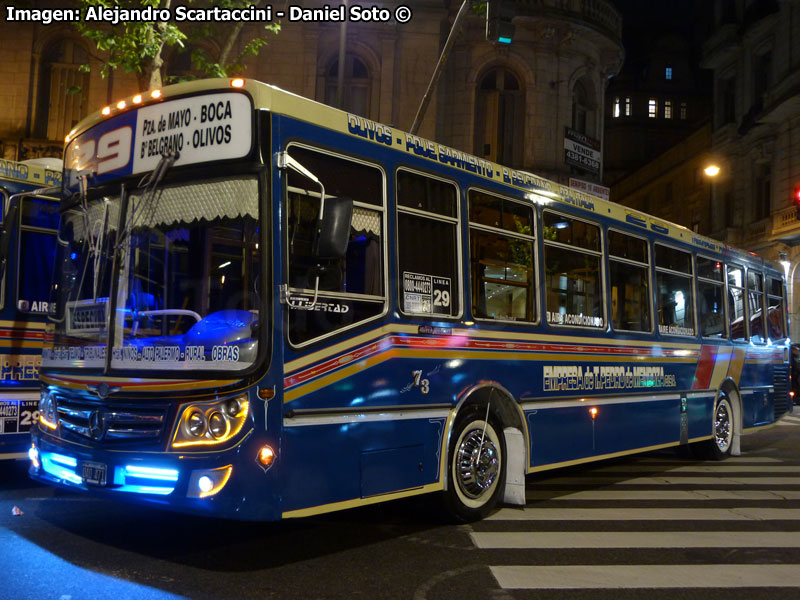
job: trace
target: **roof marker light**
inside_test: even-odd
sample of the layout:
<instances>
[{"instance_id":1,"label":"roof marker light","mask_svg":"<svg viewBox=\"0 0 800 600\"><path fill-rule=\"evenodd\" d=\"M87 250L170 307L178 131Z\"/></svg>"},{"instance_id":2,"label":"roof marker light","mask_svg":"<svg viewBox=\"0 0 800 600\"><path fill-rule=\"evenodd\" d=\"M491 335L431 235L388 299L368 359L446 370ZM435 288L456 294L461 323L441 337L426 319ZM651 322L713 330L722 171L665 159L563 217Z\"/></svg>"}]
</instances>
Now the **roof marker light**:
<instances>
[{"instance_id":1,"label":"roof marker light","mask_svg":"<svg viewBox=\"0 0 800 600\"><path fill-rule=\"evenodd\" d=\"M230 84L231 86L236 88L240 88L244 86L244 79L240 78L236 78L236 79L231 80Z\"/></svg>"},{"instance_id":2,"label":"roof marker light","mask_svg":"<svg viewBox=\"0 0 800 600\"><path fill-rule=\"evenodd\" d=\"M138 94L133 97L132 102L135 104L140 104L142 101L142 95L140 94Z\"/></svg>"},{"instance_id":3,"label":"roof marker light","mask_svg":"<svg viewBox=\"0 0 800 600\"><path fill-rule=\"evenodd\" d=\"M108 116L111 112L111 108L110 106L106 106L101 110L101 114L105 116Z\"/></svg>"},{"instance_id":4,"label":"roof marker light","mask_svg":"<svg viewBox=\"0 0 800 600\"><path fill-rule=\"evenodd\" d=\"M117 109L122 110L127 107L125 100L121 100L116 104Z\"/></svg>"},{"instance_id":5,"label":"roof marker light","mask_svg":"<svg viewBox=\"0 0 800 600\"><path fill-rule=\"evenodd\" d=\"M151 98L156 99L160 98L162 93L160 89L153 89L150 94Z\"/></svg>"}]
</instances>

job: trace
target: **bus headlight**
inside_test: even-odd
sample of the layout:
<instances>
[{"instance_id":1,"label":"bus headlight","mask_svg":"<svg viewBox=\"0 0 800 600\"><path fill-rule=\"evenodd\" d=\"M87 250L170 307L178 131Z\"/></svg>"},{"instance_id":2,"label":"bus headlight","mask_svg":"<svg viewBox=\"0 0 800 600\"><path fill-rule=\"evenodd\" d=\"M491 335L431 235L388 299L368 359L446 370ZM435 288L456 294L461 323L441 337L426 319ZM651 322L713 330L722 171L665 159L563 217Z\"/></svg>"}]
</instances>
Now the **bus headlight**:
<instances>
[{"instance_id":1,"label":"bus headlight","mask_svg":"<svg viewBox=\"0 0 800 600\"><path fill-rule=\"evenodd\" d=\"M57 426L56 407L55 400L49 391L43 390L40 399L38 407L39 417L39 422L42 426L52 430L56 430Z\"/></svg>"},{"instance_id":2,"label":"bus headlight","mask_svg":"<svg viewBox=\"0 0 800 600\"><path fill-rule=\"evenodd\" d=\"M228 441L240 432L246 421L249 411L249 404L246 394L238 397L215 401L190 403L183 406L172 439L171 446L175 448L216 445Z\"/></svg>"},{"instance_id":3,"label":"bus headlight","mask_svg":"<svg viewBox=\"0 0 800 600\"><path fill-rule=\"evenodd\" d=\"M204 413L198 410L192 410L186 419L185 426L186 431L191 437L198 438L202 437L206 433L207 422Z\"/></svg>"}]
</instances>

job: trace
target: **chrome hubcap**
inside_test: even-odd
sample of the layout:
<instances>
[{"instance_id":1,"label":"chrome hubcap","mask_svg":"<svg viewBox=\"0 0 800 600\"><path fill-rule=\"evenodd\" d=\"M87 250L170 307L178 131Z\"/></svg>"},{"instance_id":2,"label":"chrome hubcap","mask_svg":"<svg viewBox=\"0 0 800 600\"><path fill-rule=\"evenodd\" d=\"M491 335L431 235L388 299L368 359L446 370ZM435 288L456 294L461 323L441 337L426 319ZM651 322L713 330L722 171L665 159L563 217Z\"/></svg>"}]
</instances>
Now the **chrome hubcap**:
<instances>
[{"instance_id":1,"label":"chrome hubcap","mask_svg":"<svg viewBox=\"0 0 800 600\"><path fill-rule=\"evenodd\" d=\"M731 425L730 412L728 403L721 400L717 407L715 417L715 441L717 446L720 451L725 452L730 445L731 437Z\"/></svg>"},{"instance_id":2,"label":"chrome hubcap","mask_svg":"<svg viewBox=\"0 0 800 600\"><path fill-rule=\"evenodd\" d=\"M480 428L468 432L463 437L457 452L456 475L459 487L467 497L474 499L478 498L492 488L496 481L499 473L499 462L497 448L492 440ZM483 437L483 445L480 444Z\"/></svg>"}]
</instances>

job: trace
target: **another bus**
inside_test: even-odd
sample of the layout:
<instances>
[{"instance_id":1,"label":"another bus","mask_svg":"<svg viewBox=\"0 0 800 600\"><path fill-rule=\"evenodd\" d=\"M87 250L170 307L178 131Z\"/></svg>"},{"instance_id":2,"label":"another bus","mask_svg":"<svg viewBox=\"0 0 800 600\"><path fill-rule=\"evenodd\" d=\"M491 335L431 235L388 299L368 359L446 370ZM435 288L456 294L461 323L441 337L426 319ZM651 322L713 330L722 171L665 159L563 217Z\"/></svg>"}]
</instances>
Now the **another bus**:
<instances>
[{"instance_id":1,"label":"another bus","mask_svg":"<svg viewBox=\"0 0 800 600\"><path fill-rule=\"evenodd\" d=\"M30 162L0 160L0 212L3 254L0 276L0 459L25 459L30 445L29 429L37 422L40 391L38 375L41 359L41 350L50 293L50 280L58 219L56 198L40 195L28 195L34 190L61 185L61 167L53 169L43 164L38 159Z\"/></svg>"},{"instance_id":2,"label":"another bus","mask_svg":"<svg viewBox=\"0 0 800 600\"><path fill-rule=\"evenodd\" d=\"M528 473L655 449L684 445L714 459L738 452L741 434L771 425L791 410L785 281L779 267L670 223L254 81L219 79L180 84L125 99L80 123L68 136L55 278L42 367L38 426L32 437L30 474L39 481L100 497L132 500L192 513L249 520L299 517L439 491L458 520L479 519L500 502L524 504L524 479Z\"/></svg>"}]
</instances>

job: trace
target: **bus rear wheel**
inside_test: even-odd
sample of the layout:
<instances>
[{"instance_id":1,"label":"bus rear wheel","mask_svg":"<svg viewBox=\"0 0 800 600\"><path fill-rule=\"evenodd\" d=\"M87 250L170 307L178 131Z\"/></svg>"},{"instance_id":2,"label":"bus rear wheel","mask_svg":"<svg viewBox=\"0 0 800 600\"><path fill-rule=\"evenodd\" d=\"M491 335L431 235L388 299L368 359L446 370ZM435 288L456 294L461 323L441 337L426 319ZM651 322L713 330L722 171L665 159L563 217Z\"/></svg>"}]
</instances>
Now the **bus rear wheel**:
<instances>
[{"instance_id":1,"label":"bus rear wheel","mask_svg":"<svg viewBox=\"0 0 800 600\"><path fill-rule=\"evenodd\" d=\"M696 455L700 458L714 460L724 460L730 456L733 444L735 429L735 415L731 400L725 392L720 392L714 411L713 422L713 437L692 447Z\"/></svg>"},{"instance_id":2,"label":"bus rear wheel","mask_svg":"<svg viewBox=\"0 0 800 600\"><path fill-rule=\"evenodd\" d=\"M460 522L468 522L478 520L488 515L498 502L505 479L506 460L505 453L505 444L500 426L492 415L486 416L486 409L481 407L473 407L458 417L454 426L449 449L448 470L448 484L445 493L445 503L449 513Z\"/></svg>"}]
</instances>

